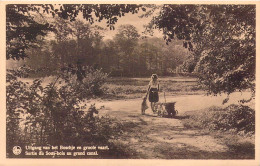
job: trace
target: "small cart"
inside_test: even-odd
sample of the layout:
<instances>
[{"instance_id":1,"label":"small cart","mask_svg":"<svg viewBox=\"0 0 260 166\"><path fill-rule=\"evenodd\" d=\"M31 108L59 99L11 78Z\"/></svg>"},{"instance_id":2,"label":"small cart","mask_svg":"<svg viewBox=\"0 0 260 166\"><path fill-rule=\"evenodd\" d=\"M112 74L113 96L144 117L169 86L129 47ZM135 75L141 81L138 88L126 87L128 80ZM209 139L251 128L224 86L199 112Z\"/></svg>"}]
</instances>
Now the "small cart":
<instances>
[{"instance_id":1,"label":"small cart","mask_svg":"<svg viewBox=\"0 0 260 166\"><path fill-rule=\"evenodd\" d=\"M164 91L164 96L165 102L163 103L158 103L157 106L156 111L157 109L158 116L167 117L173 118L174 117L178 114L178 112L175 108L175 106L176 102L166 102L165 92Z\"/></svg>"}]
</instances>

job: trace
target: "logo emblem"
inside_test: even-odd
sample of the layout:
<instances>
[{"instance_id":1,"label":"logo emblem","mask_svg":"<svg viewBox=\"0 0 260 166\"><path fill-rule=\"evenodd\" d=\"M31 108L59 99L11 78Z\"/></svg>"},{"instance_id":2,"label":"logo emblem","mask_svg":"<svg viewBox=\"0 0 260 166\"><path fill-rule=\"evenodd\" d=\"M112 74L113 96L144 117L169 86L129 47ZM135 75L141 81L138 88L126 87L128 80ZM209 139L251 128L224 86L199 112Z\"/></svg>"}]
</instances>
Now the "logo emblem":
<instances>
[{"instance_id":1,"label":"logo emblem","mask_svg":"<svg viewBox=\"0 0 260 166\"><path fill-rule=\"evenodd\" d=\"M14 146L13 149L13 153L14 155L18 155L21 154L22 150L23 149L19 146Z\"/></svg>"}]
</instances>

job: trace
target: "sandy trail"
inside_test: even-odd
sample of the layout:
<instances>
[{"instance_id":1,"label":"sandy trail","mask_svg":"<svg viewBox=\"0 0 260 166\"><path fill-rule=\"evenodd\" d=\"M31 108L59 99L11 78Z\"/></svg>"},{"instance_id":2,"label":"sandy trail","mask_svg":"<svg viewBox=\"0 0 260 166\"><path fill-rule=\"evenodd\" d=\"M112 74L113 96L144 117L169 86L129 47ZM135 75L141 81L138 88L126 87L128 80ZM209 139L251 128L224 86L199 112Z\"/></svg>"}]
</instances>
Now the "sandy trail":
<instances>
[{"instance_id":1,"label":"sandy trail","mask_svg":"<svg viewBox=\"0 0 260 166\"><path fill-rule=\"evenodd\" d=\"M245 99L249 99L250 97L250 93L234 93L230 95L230 97L229 101L223 105L222 104L223 100L227 97L227 95L217 96L195 95L174 96L174 97L170 96L166 96L166 102L176 102L176 109L177 109L179 113L183 113L187 111L199 110L213 106L216 106L225 107L231 104L239 104L239 100ZM95 105L99 106L103 105L108 109L104 109L107 111L110 110L110 112L112 112L118 110L125 112L139 113L141 105L142 99L126 99L126 100L104 101L100 102ZM160 101L158 102L165 102L164 96L160 94ZM248 105L252 107L253 107L254 102L246 104ZM147 102L148 104L149 106L149 102ZM149 112L149 108L147 111Z\"/></svg>"},{"instance_id":2,"label":"sandy trail","mask_svg":"<svg viewBox=\"0 0 260 166\"><path fill-rule=\"evenodd\" d=\"M142 158L177 159L188 158L194 159L201 158L199 159L208 158L229 158L228 147L217 139L202 131L198 130L191 130L185 129L180 118L185 118L181 115L187 111L197 110L209 107L214 105L217 106L221 106L225 107L230 104L237 103L238 100L247 99L251 96L248 94L243 94L237 93L230 96L229 102L224 105L221 103L226 96L220 96L216 97L199 95L192 95L173 97L167 96L167 102L176 101L176 108L179 112L178 117L173 119L157 117L153 115L151 109L146 110L146 115L141 115L140 107L141 105L141 99L126 100L108 101L96 103L97 106L105 105L104 109L100 111L100 115L108 115L114 117L129 127L120 137L119 142L128 146L137 151L139 157ZM159 98L164 101L163 95Z\"/></svg>"}]
</instances>

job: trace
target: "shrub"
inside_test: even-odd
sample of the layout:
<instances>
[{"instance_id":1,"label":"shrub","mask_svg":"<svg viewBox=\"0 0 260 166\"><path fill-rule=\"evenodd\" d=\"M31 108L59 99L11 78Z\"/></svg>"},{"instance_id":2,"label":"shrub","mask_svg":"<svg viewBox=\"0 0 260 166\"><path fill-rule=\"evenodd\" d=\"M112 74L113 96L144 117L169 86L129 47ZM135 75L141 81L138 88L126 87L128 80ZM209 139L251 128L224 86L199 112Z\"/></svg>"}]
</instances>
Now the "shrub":
<instances>
[{"instance_id":1,"label":"shrub","mask_svg":"<svg viewBox=\"0 0 260 166\"><path fill-rule=\"evenodd\" d=\"M102 72L101 69L96 69L87 66L82 69L81 70L82 73L78 74L78 69L74 67L70 67L61 74L61 76L64 82L68 84L73 88L76 89L77 93L81 93L79 95L85 98L88 98L101 95L103 94L105 89L104 90L103 86L107 80L108 74Z\"/></svg>"},{"instance_id":2,"label":"shrub","mask_svg":"<svg viewBox=\"0 0 260 166\"><path fill-rule=\"evenodd\" d=\"M108 74L102 72L101 69L97 69L89 68L85 78L82 80L84 89L82 90L85 90L89 92L89 95L102 95L104 91L103 86L105 83L108 76Z\"/></svg>"},{"instance_id":3,"label":"shrub","mask_svg":"<svg viewBox=\"0 0 260 166\"><path fill-rule=\"evenodd\" d=\"M206 110L204 110L198 113L198 111L191 113L187 113L190 114L190 118L184 121L185 126L190 127L203 128L211 130L216 130L227 131L235 133L242 135L253 135L255 132L255 110L247 106L241 105L234 105L234 104L224 108L216 107L212 107Z\"/></svg>"},{"instance_id":4,"label":"shrub","mask_svg":"<svg viewBox=\"0 0 260 166\"><path fill-rule=\"evenodd\" d=\"M87 85L83 85L84 81L80 83L74 80L69 73L62 73L56 77L56 79L45 87L42 86L42 81L38 79L35 79L32 84L26 83L18 80L17 77L24 77L29 69L25 67L23 67L18 70L8 70L7 77L7 152L11 155L9 150L15 145L20 144L55 145L62 145L71 144L75 145L94 144L106 144L110 138L120 132L120 128L118 123L108 117L102 117L96 116L101 108L96 108L94 104L87 108L86 105L82 105L89 95L94 95L102 90L99 90L105 78L101 71L91 69L86 75L89 81Z\"/></svg>"}]
</instances>

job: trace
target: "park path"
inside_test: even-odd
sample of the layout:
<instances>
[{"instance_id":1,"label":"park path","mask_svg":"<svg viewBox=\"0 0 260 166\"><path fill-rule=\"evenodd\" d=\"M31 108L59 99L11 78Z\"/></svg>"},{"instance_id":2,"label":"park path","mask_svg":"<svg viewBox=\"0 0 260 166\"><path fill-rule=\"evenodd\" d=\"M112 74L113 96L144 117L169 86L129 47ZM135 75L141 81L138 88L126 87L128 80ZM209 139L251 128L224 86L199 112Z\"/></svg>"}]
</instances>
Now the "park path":
<instances>
[{"instance_id":1,"label":"park path","mask_svg":"<svg viewBox=\"0 0 260 166\"><path fill-rule=\"evenodd\" d=\"M226 105L222 105L222 102L225 96L211 97L213 96L195 95L179 96L173 97L167 96L167 102L176 101L176 108L179 112L178 118L164 118L153 115L151 109L146 110L146 115L141 115L140 106L141 108L141 99L106 101L95 104L98 106L104 105L104 109L100 111L100 115L108 115L115 118L123 123L127 128L117 141L136 151L138 158L146 158L153 159L151 158L166 159L193 159L228 158L230 157L229 148L221 141L208 133L204 131L198 130L185 129L182 123L183 114L188 111L198 110L213 106L222 106L224 107L230 104L237 103L237 99L243 99L243 96L239 93L235 93ZM164 100L162 95L160 98Z\"/></svg>"}]
</instances>

